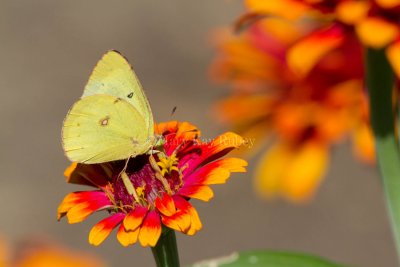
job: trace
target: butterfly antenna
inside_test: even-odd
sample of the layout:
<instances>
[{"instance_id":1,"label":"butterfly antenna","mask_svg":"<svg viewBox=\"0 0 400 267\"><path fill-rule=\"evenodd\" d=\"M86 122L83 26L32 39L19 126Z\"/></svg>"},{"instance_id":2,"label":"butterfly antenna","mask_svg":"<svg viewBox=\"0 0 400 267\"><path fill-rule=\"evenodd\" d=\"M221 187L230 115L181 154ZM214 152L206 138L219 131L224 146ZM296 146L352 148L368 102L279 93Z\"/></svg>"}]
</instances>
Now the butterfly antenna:
<instances>
[{"instance_id":1,"label":"butterfly antenna","mask_svg":"<svg viewBox=\"0 0 400 267\"><path fill-rule=\"evenodd\" d=\"M169 116L173 116L175 113L177 109L177 106L174 106L171 112L171 115Z\"/></svg>"}]
</instances>

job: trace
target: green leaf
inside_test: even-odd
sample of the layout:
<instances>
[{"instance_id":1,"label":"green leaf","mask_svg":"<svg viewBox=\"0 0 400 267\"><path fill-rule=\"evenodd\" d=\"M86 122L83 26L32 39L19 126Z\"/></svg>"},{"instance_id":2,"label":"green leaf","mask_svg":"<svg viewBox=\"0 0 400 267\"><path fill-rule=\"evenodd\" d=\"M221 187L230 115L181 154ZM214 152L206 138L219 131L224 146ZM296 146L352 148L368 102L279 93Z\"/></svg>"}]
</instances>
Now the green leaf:
<instances>
[{"instance_id":1,"label":"green leaf","mask_svg":"<svg viewBox=\"0 0 400 267\"><path fill-rule=\"evenodd\" d=\"M287 252L263 251L252 251L248 252L235 252L230 255L218 258L202 261L189 266L191 267L350 267L343 265L333 263L318 257L304 254Z\"/></svg>"}]
</instances>

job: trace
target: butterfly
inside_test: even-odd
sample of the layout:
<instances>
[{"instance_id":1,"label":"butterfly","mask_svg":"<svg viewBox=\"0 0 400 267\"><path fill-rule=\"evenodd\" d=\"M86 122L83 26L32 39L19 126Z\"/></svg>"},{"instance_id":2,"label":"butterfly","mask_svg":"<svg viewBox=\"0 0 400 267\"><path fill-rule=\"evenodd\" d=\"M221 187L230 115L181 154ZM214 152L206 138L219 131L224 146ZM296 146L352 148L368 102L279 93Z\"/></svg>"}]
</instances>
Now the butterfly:
<instances>
[{"instance_id":1,"label":"butterfly","mask_svg":"<svg viewBox=\"0 0 400 267\"><path fill-rule=\"evenodd\" d=\"M140 83L130 64L119 52L112 50L104 54L95 67L81 97L72 107L65 118L62 129L62 144L66 155L71 161L89 164L128 159L148 152L158 145L161 139L154 132L154 123L151 108Z\"/></svg>"}]
</instances>

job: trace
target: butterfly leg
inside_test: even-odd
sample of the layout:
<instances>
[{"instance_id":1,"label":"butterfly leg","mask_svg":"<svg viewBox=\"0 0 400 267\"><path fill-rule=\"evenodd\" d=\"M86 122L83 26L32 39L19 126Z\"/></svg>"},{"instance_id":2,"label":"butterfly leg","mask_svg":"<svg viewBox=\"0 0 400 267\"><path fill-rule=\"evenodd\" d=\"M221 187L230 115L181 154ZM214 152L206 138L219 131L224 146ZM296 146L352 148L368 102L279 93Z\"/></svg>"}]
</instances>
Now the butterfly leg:
<instances>
[{"instance_id":1,"label":"butterfly leg","mask_svg":"<svg viewBox=\"0 0 400 267\"><path fill-rule=\"evenodd\" d=\"M172 192L170 186L168 182L163 175L161 170L156 161L152 153L149 157L149 161L151 166L155 172L155 175L156 177L163 185L168 194L170 194L171 196Z\"/></svg>"}]
</instances>

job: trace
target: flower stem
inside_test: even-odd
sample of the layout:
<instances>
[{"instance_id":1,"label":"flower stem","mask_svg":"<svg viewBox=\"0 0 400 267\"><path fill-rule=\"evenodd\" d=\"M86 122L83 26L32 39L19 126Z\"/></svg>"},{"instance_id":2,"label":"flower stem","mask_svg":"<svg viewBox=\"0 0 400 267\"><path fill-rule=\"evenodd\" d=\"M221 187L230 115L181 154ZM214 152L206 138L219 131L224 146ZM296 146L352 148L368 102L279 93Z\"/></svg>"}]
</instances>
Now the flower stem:
<instances>
[{"instance_id":1,"label":"flower stem","mask_svg":"<svg viewBox=\"0 0 400 267\"><path fill-rule=\"evenodd\" d=\"M369 92L369 98L371 113L371 122L376 141L377 157L383 181L385 197L390 216L392 229L396 246L398 258L400 259L400 155L398 143L396 136L395 125L395 118L393 104L393 99L394 77L393 72L385 55L384 50L376 50L369 48L366 55L366 73L367 85Z\"/></svg>"},{"instance_id":2,"label":"flower stem","mask_svg":"<svg viewBox=\"0 0 400 267\"><path fill-rule=\"evenodd\" d=\"M178 267L180 266L179 262L179 258L176 239L175 231L163 227L163 232L156 246L152 248L152 251L157 267Z\"/></svg>"}]
</instances>

